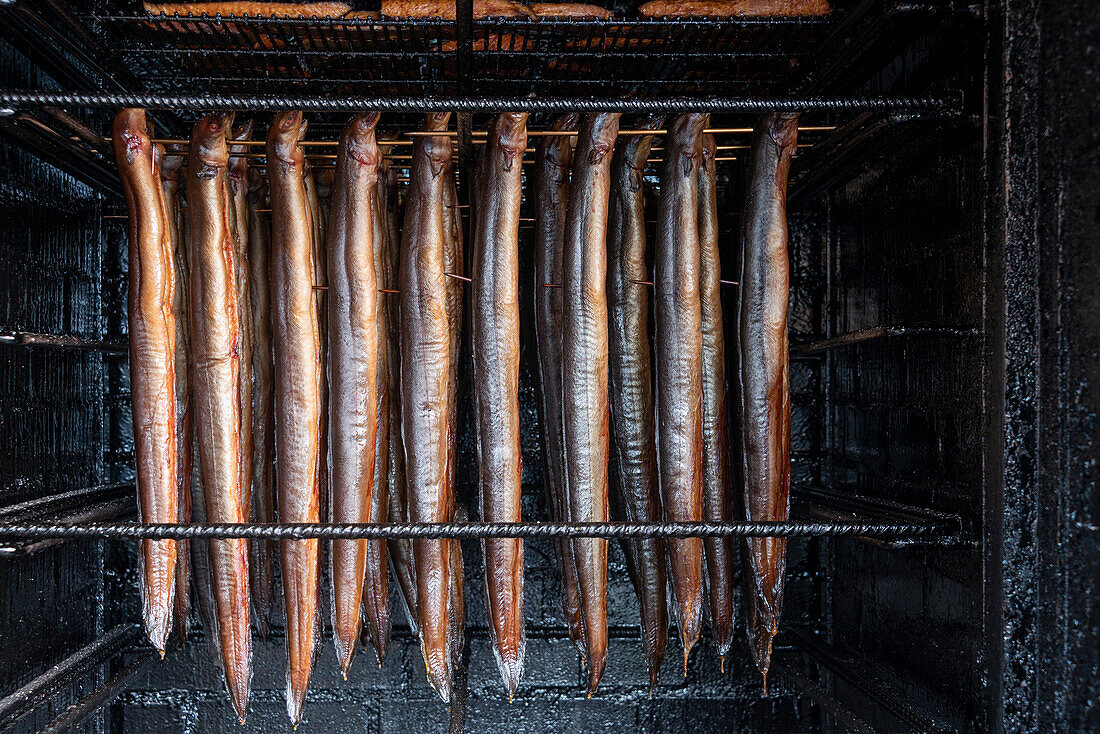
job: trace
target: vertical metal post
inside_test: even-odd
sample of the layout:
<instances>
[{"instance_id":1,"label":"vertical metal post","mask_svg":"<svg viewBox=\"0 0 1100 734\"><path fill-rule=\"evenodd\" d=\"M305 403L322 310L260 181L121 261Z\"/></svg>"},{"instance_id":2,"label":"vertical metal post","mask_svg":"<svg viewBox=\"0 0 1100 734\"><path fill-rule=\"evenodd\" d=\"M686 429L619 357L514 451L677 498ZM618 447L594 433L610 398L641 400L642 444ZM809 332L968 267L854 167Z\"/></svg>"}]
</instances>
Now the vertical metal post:
<instances>
[{"instance_id":1,"label":"vertical metal post","mask_svg":"<svg viewBox=\"0 0 1100 734\"><path fill-rule=\"evenodd\" d=\"M473 34L473 0L456 0L457 83L459 96L467 96L474 92L472 80ZM459 166L464 167L472 161L472 144L471 140L472 122L472 114L459 112L457 116L458 146ZM465 201L464 191L459 191L460 201Z\"/></svg>"}]
</instances>

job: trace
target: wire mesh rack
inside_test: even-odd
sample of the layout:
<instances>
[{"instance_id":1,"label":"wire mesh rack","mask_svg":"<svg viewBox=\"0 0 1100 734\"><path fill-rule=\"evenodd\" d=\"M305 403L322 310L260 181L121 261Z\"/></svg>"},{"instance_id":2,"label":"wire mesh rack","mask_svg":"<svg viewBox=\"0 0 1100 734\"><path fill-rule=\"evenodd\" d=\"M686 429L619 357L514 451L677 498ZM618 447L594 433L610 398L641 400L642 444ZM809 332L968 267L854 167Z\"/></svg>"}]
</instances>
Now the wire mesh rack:
<instances>
[{"instance_id":1,"label":"wire mesh rack","mask_svg":"<svg viewBox=\"0 0 1100 734\"><path fill-rule=\"evenodd\" d=\"M457 91L460 82L458 28L453 21L434 19L340 19L187 17L114 14L86 16L86 20L150 91L192 90L198 81L212 91L251 89L262 92L289 89L342 94L365 90L392 94ZM784 91L805 63L811 60L836 21L826 18L686 20L492 19L473 21L471 33L472 58L462 80L474 88L500 94L683 93L706 85L717 92Z\"/></svg>"}]
</instances>

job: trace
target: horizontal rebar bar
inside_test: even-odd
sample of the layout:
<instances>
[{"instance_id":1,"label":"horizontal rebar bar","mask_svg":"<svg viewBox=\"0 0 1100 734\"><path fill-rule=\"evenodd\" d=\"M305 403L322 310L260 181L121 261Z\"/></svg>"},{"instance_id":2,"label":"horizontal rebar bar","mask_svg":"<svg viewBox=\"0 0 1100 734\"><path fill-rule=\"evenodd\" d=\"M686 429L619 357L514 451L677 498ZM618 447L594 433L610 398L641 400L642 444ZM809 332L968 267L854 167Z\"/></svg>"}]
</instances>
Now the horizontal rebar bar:
<instances>
[{"instance_id":1,"label":"horizontal rebar bar","mask_svg":"<svg viewBox=\"0 0 1100 734\"><path fill-rule=\"evenodd\" d=\"M84 680L86 676L100 665L138 642L143 637L140 624L123 624L109 630L9 695L0 700L0 730L6 731L24 717L53 700L58 693Z\"/></svg>"},{"instance_id":2,"label":"horizontal rebar bar","mask_svg":"<svg viewBox=\"0 0 1100 734\"><path fill-rule=\"evenodd\" d=\"M603 99L589 97L455 96L412 95L400 96L245 95L241 94L86 93L58 91L0 90L0 106L13 107L29 106L98 107L102 108L139 107L154 109L196 109L301 110L339 111L374 110L385 112L563 112L658 112L693 111L758 113L768 111L898 111L952 113L961 109L961 100L958 94L939 97L700 97L613 98Z\"/></svg>"},{"instance_id":3,"label":"horizontal rebar bar","mask_svg":"<svg viewBox=\"0 0 1100 734\"><path fill-rule=\"evenodd\" d=\"M0 333L0 344L24 346L53 347L57 348L112 353L128 353L128 344L66 335L48 334L25 332Z\"/></svg>"},{"instance_id":4,"label":"horizontal rebar bar","mask_svg":"<svg viewBox=\"0 0 1100 734\"><path fill-rule=\"evenodd\" d=\"M831 349L858 344L878 339L903 336L924 336L969 337L979 336L981 332L976 329L949 327L876 326L847 333L813 342L791 344L789 353L794 357L807 356Z\"/></svg>"},{"instance_id":5,"label":"horizontal rebar bar","mask_svg":"<svg viewBox=\"0 0 1100 734\"><path fill-rule=\"evenodd\" d=\"M443 538L471 539L490 538L557 538L562 537L617 538L670 537L756 537L837 536L924 537L937 535L945 530L935 523L893 523L869 522L826 523L822 522L634 523L618 522L596 523L497 523L452 522L446 523L358 524L309 523L297 524L167 524L111 523L59 524L0 523L0 538L140 538L163 539L216 538L303 539L307 538L340 539Z\"/></svg>"},{"instance_id":6,"label":"horizontal rebar bar","mask_svg":"<svg viewBox=\"0 0 1100 734\"><path fill-rule=\"evenodd\" d=\"M70 706L37 734L59 734L72 731L78 724L114 698L150 663L158 657L153 650L141 651L138 657L76 703Z\"/></svg>"}]
</instances>

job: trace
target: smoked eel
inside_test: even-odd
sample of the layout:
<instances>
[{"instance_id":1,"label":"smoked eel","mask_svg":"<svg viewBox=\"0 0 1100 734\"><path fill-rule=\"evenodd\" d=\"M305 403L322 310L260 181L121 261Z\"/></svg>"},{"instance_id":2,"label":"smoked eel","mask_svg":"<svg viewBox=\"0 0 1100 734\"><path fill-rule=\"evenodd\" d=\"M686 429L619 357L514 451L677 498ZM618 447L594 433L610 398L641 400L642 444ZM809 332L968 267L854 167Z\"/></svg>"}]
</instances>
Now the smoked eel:
<instances>
[{"instance_id":1,"label":"smoked eel","mask_svg":"<svg viewBox=\"0 0 1100 734\"><path fill-rule=\"evenodd\" d=\"M522 189L522 155L527 143L526 113L498 114L489 126L476 195L479 201L473 238L472 297L473 376L475 393L476 443L479 469L479 500L483 522L520 522L522 468L519 409L520 323L518 291L519 267L519 220ZM522 676L526 643L523 613L523 539L496 538L483 540L486 604L495 657L510 700Z\"/></svg>"},{"instance_id":2,"label":"smoked eel","mask_svg":"<svg viewBox=\"0 0 1100 734\"><path fill-rule=\"evenodd\" d=\"M699 170L698 209L698 227L701 264L700 297L702 332L703 456L703 515L707 522L729 522L732 518L732 495L728 429L728 397L724 351L724 337L721 295L721 266L719 249L716 174L715 163L716 145L713 135L703 134L703 163ZM733 642L733 589L737 543L730 538L708 537L703 541L709 620L715 645L720 656L722 669Z\"/></svg>"},{"instance_id":3,"label":"smoked eel","mask_svg":"<svg viewBox=\"0 0 1100 734\"><path fill-rule=\"evenodd\" d=\"M129 212L129 302L130 372L139 508L143 523L174 523L178 521L177 474L176 318L174 310L175 256L157 156L164 154L152 146L144 109L126 107L115 116L112 130L116 159ZM176 540L141 540L141 584L143 617L150 642L163 654L172 623L173 599L177 558Z\"/></svg>"},{"instance_id":4,"label":"smoked eel","mask_svg":"<svg viewBox=\"0 0 1100 734\"><path fill-rule=\"evenodd\" d=\"M271 313L270 260L270 229L267 218L258 210L269 209L266 179L254 168L249 171L248 213L249 233L248 239L250 280L253 392L252 421L253 456L251 517L254 522L271 523L275 521L274 474L275 449L274 440L274 370ZM262 640L268 638L274 601L274 541L255 539L251 541L250 577L255 626Z\"/></svg>"},{"instance_id":5,"label":"smoked eel","mask_svg":"<svg viewBox=\"0 0 1100 734\"><path fill-rule=\"evenodd\" d=\"M658 468L664 518L671 522L698 522L703 519L702 484L702 329L700 295L700 256L698 226L699 171L702 164L702 132L709 116L692 112L676 118L666 138L657 223L654 284L655 300L655 343ZM702 541L698 538L670 538L666 545L673 597L674 618L681 637L686 672L688 655L699 636L702 623Z\"/></svg>"},{"instance_id":6,"label":"smoked eel","mask_svg":"<svg viewBox=\"0 0 1100 734\"><path fill-rule=\"evenodd\" d=\"M380 395L379 298L375 258L376 186L380 156L374 133L378 112L355 116L341 134L327 240L329 285L327 297L330 331L330 380L329 421L331 454L330 517L334 523L369 523L376 485L375 464ZM330 548L334 642L342 673L346 676L359 641L367 559L367 540L332 540Z\"/></svg>"},{"instance_id":7,"label":"smoked eel","mask_svg":"<svg viewBox=\"0 0 1100 734\"><path fill-rule=\"evenodd\" d=\"M789 263L787 249L786 192L790 162L796 148L798 115L788 113L766 114L756 126L750 155L749 184L744 216L739 326L741 434L744 501L748 522L787 521L789 514L790 456L790 396L787 310L789 294ZM751 651L765 682L770 663L773 637L777 634L782 599L786 538L749 538L748 542L748 632Z\"/></svg>"},{"instance_id":8,"label":"smoked eel","mask_svg":"<svg viewBox=\"0 0 1100 734\"><path fill-rule=\"evenodd\" d=\"M646 260L646 237L643 172L655 136L637 135L621 139L614 152L608 222L609 393L611 421L610 488L612 508L619 519L631 522L660 522L662 509L658 481L649 330L650 288L639 283L650 280ZM665 542L660 537L621 541L628 571L639 601L642 644L652 686L656 684L667 641ZM661 127L664 117L650 116L631 124L632 129L651 130Z\"/></svg>"},{"instance_id":9,"label":"smoked eel","mask_svg":"<svg viewBox=\"0 0 1100 734\"><path fill-rule=\"evenodd\" d=\"M389 340L389 313L394 304L394 296L384 292L384 283L391 283L394 279L390 267L389 228L386 219L385 184L382 178L383 170L381 164L376 178L372 203L373 261L376 277L375 295L377 318L375 326L378 340L377 401L377 426L375 446L375 472L374 493L368 522L383 524L387 522L389 510L388 495L388 467L391 456L390 445L393 441L401 442L392 428L390 405L397 397L389 389L390 373L397 368L396 362L392 361ZM384 658L390 638L391 628L388 558L388 544L386 540L369 540L366 546L366 572L364 590L364 607L366 626L379 666Z\"/></svg>"},{"instance_id":10,"label":"smoked eel","mask_svg":"<svg viewBox=\"0 0 1100 734\"><path fill-rule=\"evenodd\" d=\"M388 367L386 376L390 439L388 443L386 474L388 509L388 521L392 523L407 523L409 519L400 398L400 302L397 292L383 294L386 301L387 338L386 342ZM401 239L400 228L399 193L397 187L397 171L389 166L388 161L383 161L383 175L379 186L383 191L387 233L385 244L386 262L384 289L395 291L399 272ZM411 540L407 538L393 538L387 542L388 556L400 589L400 598L405 606L406 618L414 635L419 633L417 612L416 587Z\"/></svg>"},{"instance_id":11,"label":"smoked eel","mask_svg":"<svg viewBox=\"0 0 1100 734\"><path fill-rule=\"evenodd\" d=\"M207 114L194 127L190 143L187 185L190 235L192 380L196 430L204 486L205 518L212 523L246 523L250 517L242 501L241 409L239 337L240 326L236 268L238 251L233 226L232 202L226 173L229 157L227 141L233 115L229 114ZM229 694L239 719L244 722L248 703L251 669L250 602L247 540L241 539L209 540L210 564L221 656Z\"/></svg>"},{"instance_id":12,"label":"smoked eel","mask_svg":"<svg viewBox=\"0 0 1100 734\"><path fill-rule=\"evenodd\" d=\"M401 339L401 410L410 522L449 522L455 513L453 452L455 359L452 345L458 317L451 312L446 269L445 217L446 177L451 175L451 138L442 135L416 137L406 204L399 279L402 330ZM457 541L449 539L415 539L413 549L420 639L428 680L444 701L450 701L457 647L462 646L454 618L456 600L453 579L452 557ZM445 132L450 113L428 114L423 130Z\"/></svg>"},{"instance_id":13,"label":"smoked eel","mask_svg":"<svg viewBox=\"0 0 1100 734\"><path fill-rule=\"evenodd\" d=\"M571 136L553 135L541 138L536 151L535 185L536 237L534 297L540 395L540 415L544 468L544 492L550 520L566 523L569 519L569 505L564 480L564 460L562 402L562 246L569 193L569 173L573 152ZM587 648L571 542L559 537L554 543L563 590L563 612L569 636L582 656L586 655ZM549 128L554 131L575 131L579 116L571 114L557 119Z\"/></svg>"},{"instance_id":14,"label":"smoked eel","mask_svg":"<svg viewBox=\"0 0 1100 734\"><path fill-rule=\"evenodd\" d=\"M318 304L314 294L314 238L305 181L303 150L300 144L307 126L300 111L278 113L272 124L266 141L272 215L272 310L275 360L276 452L277 503L280 522L320 522L320 495L322 403L322 346L318 317ZM319 539L280 540L280 550L285 609L288 662L287 671L287 710L291 721L297 724L312 671L321 630L319 597L320 547Z\"/></svg>"},{"instance_id":15,"label":"smoked eel","mask_svg":"<svg viewBox=\"0 0 1100 734\"><path fill-rule=\"evenodd\" d=\"M608 518L608 464L609 440L608 369L608 322L606 288L606 234L612 153L621 117L616 113L601 113L584 116L572 162L570 193L563 238L562 325L564 472L571 522L606 522ZM595 691L604 668L607 648L607 540L596 538L576 538L572 542L585 633L590 693Z\"/></svg>"},{"instance_id":16,"label":"smoked eel","mask_svg":"<svg viewBox=\"0 0 1100 734\"><path fill-rule=\"evenodd\" d=\"M174 257L173 311L176 327L175 352L175 369L177 472L177 505L179 522L190 523L192 512L191 486L194 457L193 413L190 400L191 392L188 364L189 356L189 275L185 229L181 226L179 201L180 175L185 161L184 146L176 143L167 149L161 165L161 178ZM190 540L182 539L177 541L177 555L173 612L179 645L183 647L188 633L190 618Z\"/></svg>"}]
</instances>

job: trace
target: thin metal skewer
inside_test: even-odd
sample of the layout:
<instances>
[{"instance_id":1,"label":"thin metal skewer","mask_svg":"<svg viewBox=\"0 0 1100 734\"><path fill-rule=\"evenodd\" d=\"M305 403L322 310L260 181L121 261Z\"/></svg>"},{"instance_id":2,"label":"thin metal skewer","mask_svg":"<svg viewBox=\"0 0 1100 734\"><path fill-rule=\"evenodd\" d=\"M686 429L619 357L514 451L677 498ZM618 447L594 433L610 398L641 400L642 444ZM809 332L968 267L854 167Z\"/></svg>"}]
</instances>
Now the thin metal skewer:
<instances>
[{"instance_id":1,"label":"thin metal skewer","mask_svg":"<svg viewBox=\"0 0 1100 734\"><path fill-rule=\"evenodd\" d=\"M403 134L415 139L378 139L379 145L413 145L416 137L427 137L438 136L457 137L457 131L425 131L415 130ZM527 130L527 137L574 137L578 135L578 131L542 130ZM751 134L754 129L750 127L730 127L728 128L706 128L703 133L716 134ZM666 135L667 131L663 129L655 130L643 130L627 129L618 131L618 136ZM339 145L339 140L305 140L298 143L304 147L318 146L323 147ZM190 140L183 138L152 138L151 142L155 144L174 145L189 144ZM836 126L799 126L799 132L826 132L834 130ZM266 146L266 140L233 141L233 145L254 146ZM487 138L487 131L472 131L472 137ZM104 137L104 142L112 143L111 137ZM484 140L478 141L473 142L484 144Z\"/></svg>"}]
</instances>

